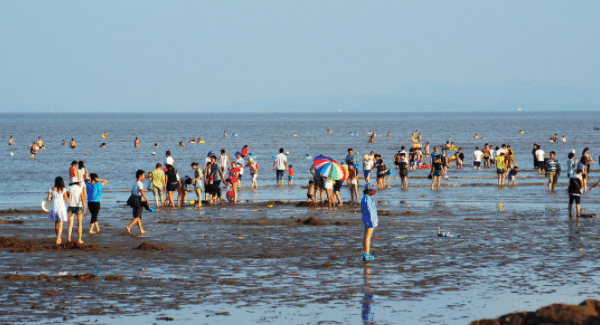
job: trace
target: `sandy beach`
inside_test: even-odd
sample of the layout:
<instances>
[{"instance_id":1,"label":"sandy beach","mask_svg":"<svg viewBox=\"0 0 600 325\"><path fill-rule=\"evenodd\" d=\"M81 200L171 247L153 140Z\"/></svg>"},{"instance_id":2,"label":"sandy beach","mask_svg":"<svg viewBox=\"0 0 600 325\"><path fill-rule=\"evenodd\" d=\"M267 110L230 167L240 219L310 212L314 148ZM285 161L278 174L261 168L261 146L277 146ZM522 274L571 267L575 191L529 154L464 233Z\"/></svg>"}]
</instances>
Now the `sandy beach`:
<instances>
[{"instance_id":1,"label":"sandy beach","mask_svg":"<svg viewBox=\"0 0 600 325\"><path fill-rule=\"evenodd\" d=\"M172 319L176 322L227 323L239 318L240 323L304 323L308 320L361 323L364 297L376 297L372 317L377 324L395 324L398 317L416 323L461 324L510 312L528 304L535 310L535 296L558 299L567 290L573 293L568 302L578 303L586 298L598 296L595 260L598 242L596 219L569 221L561 209L548 209L527 213L504 209L486 213L475 205L436 203L421 208L405 203L403 208L386 208L386 201L379 201L380 226L376 230L373 241L374 262L361 262L362 228L359 206L347 206L331 212L322 208L303 207L304 203L275 201L194 209L160 209L154 213L145 213L143 220L148 234L143 237L128 235L124 228L130 220L130 210L124 207L107 210L101 221L102 232L96 236L84 235L85 244L56 247L46 214L33 211L2 212L0 225L3 289L7 294L0 299L1 320L7 322L33 322L50 323L59 320L74 323L89 320L101 323L127 323L129 318L151 322ZM495 299L512 294L521 298L492 307ZM438 227L453 234L452 238L437 237Z\"/></svg>"}]
</instances>

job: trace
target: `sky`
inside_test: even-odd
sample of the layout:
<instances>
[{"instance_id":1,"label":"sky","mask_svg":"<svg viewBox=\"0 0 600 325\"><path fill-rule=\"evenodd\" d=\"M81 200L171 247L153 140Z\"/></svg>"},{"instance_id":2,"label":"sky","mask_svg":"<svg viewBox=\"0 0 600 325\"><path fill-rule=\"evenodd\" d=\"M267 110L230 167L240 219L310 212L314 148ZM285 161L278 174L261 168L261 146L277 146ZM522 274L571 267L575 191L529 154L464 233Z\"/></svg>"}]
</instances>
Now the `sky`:
<instances>
[{"instance_id":1,"label":"sky","mask_svg":"<svg viewBox=\"0 0 600 325\"><path fill-rule=\"evenodd\" d=\"M599 89L600 1L250 1L0 1L0 112L13 111L21 107L60 112L82 111L105 112L123 112L157 106L171 111L184 110L211 111L216 107L251 101L269 101L301 96L333 95L344 96L388 94L405 85L427 83L461 86L469 84L495 85L515 81L531 84Z\"/></svg>"}]
</instances>

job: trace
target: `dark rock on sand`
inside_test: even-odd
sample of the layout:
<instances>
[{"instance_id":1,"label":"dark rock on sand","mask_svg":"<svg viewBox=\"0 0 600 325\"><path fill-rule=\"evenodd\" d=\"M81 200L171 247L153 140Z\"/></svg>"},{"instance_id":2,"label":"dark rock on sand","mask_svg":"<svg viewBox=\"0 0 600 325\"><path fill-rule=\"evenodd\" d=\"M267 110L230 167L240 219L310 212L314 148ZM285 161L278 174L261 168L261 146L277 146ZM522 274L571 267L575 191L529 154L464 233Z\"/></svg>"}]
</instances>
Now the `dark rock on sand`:
<instances>
[{"instance_id":1,"label":"dark rock on sand","mask_svg":"<svg viewBox=\"0 0 600 325\"><path fill-rule=\"evenodd\" d=\"M504 315L495 319L485 319L472 322L470 325L559 325L563 324L576 325L595 325L600 324L600 301L591 299L583 301L580 305L558 304L554 304L549 306L543 307L535 312L523 312Z\"/></svg>"},{"instance_id":2,"label":"dark rock on sand","mask_svg":"<svg viewBox=\"0 0 600 325\"><path fill-rule=\"evenodd\" d=\"M164 250L165 248L166 247L160 246L159 246L147 243L144 242L134 249L143 250Z\"/></svg>"},{"instance_id":3,"label":"dark rock on sand","mask_svg":"<svg viewBox=\"0 0 600 325\"><path fill-rule=\"evenodd\" d=\"M313 225L318 226L323 225L323 222L320 221L313 217L309 217L309 218L305 220L299 219L298 218L297 223L298 223L306 225Z\"/></svg>"}]
</instances>

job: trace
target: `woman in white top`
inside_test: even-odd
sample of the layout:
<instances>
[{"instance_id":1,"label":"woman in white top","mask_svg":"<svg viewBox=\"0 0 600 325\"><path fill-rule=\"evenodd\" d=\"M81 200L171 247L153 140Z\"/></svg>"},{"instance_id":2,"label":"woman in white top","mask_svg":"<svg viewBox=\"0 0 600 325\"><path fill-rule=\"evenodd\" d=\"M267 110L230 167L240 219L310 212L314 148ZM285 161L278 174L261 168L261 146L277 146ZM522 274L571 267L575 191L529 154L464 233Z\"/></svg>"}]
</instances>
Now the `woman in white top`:
<instances>
[{"instance_id":1,"label":"woman in white top","mask_svg":"<svg viewBox=\"0 0 600 325\"><path fill-rule=\"evenodd\" d=\"M82 184L78 178L74 177L71 181L69 189L69 195L70 197L69 202L68 215L69 219L68 230L68 242L71 242L71 237L74 220L75 215L77 215L78 233L78 243L83 245L82 236L83 229L82 226L82 221L83 213L85 213L85 203L84 188Z\"/></svg>"},{"instance_id":2,"label":"woman in white top","mask_svg":"<svg viewBox=\"0 0 600 325\"><path fill-rule=\"evenodd\" d=\"M69 201L69 192L65 190L64 181L62 177L56 177L54 186L49 192L47 197L47 201L52 201L52 206L49 215L49 219L55 221L55 231L57 236L56 243L58 245L60 245L62 241L61 237L62 233L63 222L68 221L67 209L66 208L65 201Z\"/></svg>"}]
</instances>

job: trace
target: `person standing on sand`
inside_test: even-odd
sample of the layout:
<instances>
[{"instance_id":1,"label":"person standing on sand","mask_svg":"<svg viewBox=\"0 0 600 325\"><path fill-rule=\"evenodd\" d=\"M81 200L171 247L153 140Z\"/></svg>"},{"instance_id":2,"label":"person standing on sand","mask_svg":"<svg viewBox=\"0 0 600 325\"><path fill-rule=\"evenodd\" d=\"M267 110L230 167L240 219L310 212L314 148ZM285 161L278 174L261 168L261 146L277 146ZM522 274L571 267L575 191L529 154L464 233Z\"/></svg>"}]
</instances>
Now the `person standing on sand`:
<instances>
[{"instance_id":1,"label":"person standing on sand","mask_svg":"<svg viewBox=\"0 0 600 325\"><path fill-rule=\"evenodd\" d=\"M276 181L280 187L281 185L282 187L284 171L287 169L287 158L284 153L284 149L280 147L279 152L280 152L276 157L273 166L272 170L276 170Z\"/></svg>"},{"instance_id":2,"label":"person standing on sand","mask_svg":"<svg viewBox=\"0 0 600 325\"><path fill-rule=\"evenodd\" d=\"M376 206L374 201L372 198L376 193L377 187L373 184L367 183L365 186L364 194L361 202L362 220L364 224L365 228L363 243L363 247L364 251L363 256L363 260L368 261L374 260L374 257L370 253L371 240L374 230L374 228L378 226L378 218Z\"/></svg>"},{"instance_id":3,"label":"person standing on sand","mask_svg":"<svg viewBox=\"0 0 600 325\"><path fill-rule=\"evenodd\" d=\"M197 202L196 207L200 208L201 206L202 208L202 194L201 194L204 181L203 180L203 175L202 171L198 167L198 163L194 162L191 165L194 171L194 178L192 181L193 186L195 191L197 195Z\"/></svg>"},{"instance_id":4,"label":"person standing on sand","mask_svg":"<svg viewBox=\"0 0 600 325\"><path fill-rule=\"evenodd\" d=\"M581 196L584 192L585 186L583 182L583 172L581 169L577 169L574 177L570 179L569 184L568 190L569 194L569 206L568 204L569 212L569 218L573 218L573 212L572 207L574 201L576 204L576 216L578 220L581 216L580 211L580 200ZM590 190L599 185L600 181L590 188Z\"/></svg>"},{"instance_id":5,"label":"person standing on sand","mask_svg":"<svg viewBox=\"0 0 600 325\"><path fill-rule=\"evenodd\" d=\"M221 155L219 158L219 164L221 167L223 175L225 176L226 171L230 170L231 162L230 163L230 159L226 154L224 149L221 150Z\"/></svg>"},{"instance_id":6,"label":"person standing on sand","mask_svg":"<svg viewBox=\"0 0 600 325\"><path fill-rule=\"evenodd\" d=\"M542 174L544 169L545 169L545 158L547 158L547 156L541 148L541 146L539 145L537 145L537 149L535 153L537 161L538 174Z\"/></svg>"},{"instance_id":7,"label":"person standing on sand","mask_svg":"<svg viewBox=\"0 0 600 325\"><path fill-rule=\"evenodd\" d=\"M88 206L91 216L90 225L91 223L89 234L95 234L101 231L98 223L97 218L100 208L100 201L102 194L103 186L106 185L107 181L99 178L96 173L91 173L90 176L91 182L86 182L87 198ZM94 231L94 227L96 227L97 231Z\"/></svg>"},{"instance_id":8,"label":"person standing on sand","mask_svg":"<svg viewBox=\"0 0 600 325\"><path fill-rule=\"evenodd\" d=\"M545 164L545 170L548 176L549 183L548 184L548 191L554 191L554 188L557 182L557 180L560 175L561 169L560 162L556 159L555 158L555 152L551 150L550 155L550 159L547 160Z\"/></svg>"},{"instance_id":9,"label":"person standing on sand","mask_svg":"<svg viewBox=\"0 0 600 325\"><path fill-rule=\"evenodd\" d=\"M313 164L310 169L311 174L313 175L313 179L315 188L315 192L316 192L313 198L313 202L317 204L317 194L321 195L320 196L320 202L323 203L324 201L324 188L325 190L324 180L321 176L319 172L315 167Z\"/></svg>"},{"instance_id":10,"label":"person standing on sand","mask_svg":"<svg viewBox=\"0 0 600 325\"><path fill-rule=\"evenodd\" d=\"M373 158L370 154L365 154L363 158L363 174L364 178L367 183L370 181L370 178L372 171L374 163Z\"/></svg>"},{"instance_id":11,"label":"person standing on sand","mask_svg":"<svg viewBox=\"0 0 600 325\"><path fill-rule=\"evenodd\" d=\"M13 138L13 137L11 134L9 141L8 140L8 145L15 145Z\"/></svg>"},{"instance_id":12,"label":"person standing on sand","mask_svg":"<svg viewBox=\"0 0 600 325\"><path fill-rule=\"evenodd\" d=\"M537 161L536 154L535 154L537 150L537 143L536 145L534 142L532 151L533 161L533 167L534 169L538 169L537 165Z\"/></svg>"},{"instance_id":13,"label":"person standing on sand","mask_svg":"<svg viewBox=\"0 0 600 325\"><path fill-rule=\"evenodd\" d=\"M160 206L164 207L165 203L163 198L163 194L166 188L166 179L165 174L160 163L156 163L156 169L149 173L148 177L151 182L151 188L154 195L155 201L156 206L159 206L158 202L160 198Z\"/></svg>"},{"instance_id":14,"label":"person standing on sand","mask_svg":"<svg viewBox=\"0 0 600 325\"><path fill-rule=\"evenodd\" d=\"M177 171L174 169L173 165L167 164L166 166L167 168L165 184L166 184L167 196L166 203L168 202L171 207L175 207L175 193L180 187L180 180L177 175Z\"/></svg>"},{"instance_id":15,"label":"person standing on sand","mask_svg":"<svg viewBox=\"0 0 600 325\"><path fill-rule=\"evenodd\" d=\"M443 168L441 156L437 156L437 158L432 164L430 174L431 179L432 177L431 190L434 190L434 186L437 182L437 189L439 190L441 179L444 174L444 170Z\"/></svg>"},{"instance_id":16,"label":"person standing on sand","mask_svg":"<svg viewBox=\"0 0 600 325\"><path fill-rule=\"evenodd\" d=\"M257 162L251 157L249 157L249 161L247 165L245 166L250 168L250 173L252 181L251 188L255 188L258 189L257 181L258 167L259 167Z\"/></svg>"},{"instance_id":17,"label":"person standing on sand","mask_svg":"<svg viewBox=\"0 0 600 325\"><path fill-rule=\"evenodd\" d=\"M78 243L83 244L82 238L83 228L82 222L83 216L85 212L85 197L81 183L84 182L75 177L71 181L69 189L69 201L68 216L69 220L68 229L67 241L71 243L71 238L72 230L74 222L75 215L77 215L78 235Z\"/></svg>"},{"instance_id":18,"label":"person standing on sand","mask_svg":"<svg viewBox=\"0 0 600 325\"><path fill-rule=\"evenodd\" d=\"M68 217L66 205L65 201L69 201L70 197L69 192L65 190L64 181L62 177L56 177L54 187L48 192L47 201L51 201L51 209L49 213L49 219L55 221L56 243L59 246L62 242L61 238L62 234L63 223L69 221Z\"/></svg>"},{"instance_id":19,"label":"person standing on sand","mask_svg":"<svg viewBox=\"0 0 600 325\"><path fill-rule=\"evenodd\" d=\"M357 170L352 163L351 165L348 165L348 179L347 183L348 183L350 189L351 199L350 204L354 204L354 203L358 204L358 179Z\"/></svg>"},{"instance_id":20,"label":"person standing on sand","mask_svg":"<svg viewBox=\"0 0 600 325\"><path fill-rule=\"evenodd\" d=\"M583 151L580 160L580 164L584 165L580 168L583 170L583 174L589 174L590 170L590 165L594 163L594 162L589 152L589 148L587 146Z\"/></svg>"},{"instance_id":21,"label":"person standing on sand","mask_svg":"<svg viewBox=\"0 0 600 325\"><path fill-rule=\"evenodd\" d=\"M211 155L211 172L210 172L212 179L212 197L208 204L212 204L214 202L223 201L221 193L220 185L224 178L224 174L223 169L217 162L217 158L215 155Z\"/></svg>"},{"instance_id":22,"label":"person standing on sand","mask_svg":"<svg viewBox=\"0 0 600 325\"><path fill-rule=\"evenodd\" d=\"M474 153L473 154L474 160L473 164L473 168L474 170L476 169L481 170L481 161L483 156L483 152L479 150L479 148L477 145Z\"/></svg>"},{"instance_id":23,"label":"person standing on sand","mask_svg":"<svg viewBox=\"0 0 600 325\"><path fill-rule=\"evenodd\" d=\"M506 175L507 161L505 157L505 153L504 152L500 152L500 154L495 158L495 162L497 170L498 180L498 186L504 186L505 176Z\"/></svg>"},{"instance_id":24,"label":"person standing on sand","mask_svg":"<svg viewBox=\"0 0 600 325\"><path fill-rule=\"evenodd\" d=\"M236 166L239 170L238 175L237 177L238 181L235 185L239 188L241 189L242 187L241 182L243 175L244 171L244 167L246 167L246 164L243 157L241 152L236 152L235 155L236 159L235 160Z\"/></svg>"},{"instance_id":25,"label":"person standing on sand","mask_svg":"<svg viewBox=\"0 0 600 325\"><path fill-rule=\"evenodd\" d=\"M146 234L142 226L142 209L144 205L143 198L148 206L149 208L149 202L145 194L142 183L145 178L145 172L142 170L138 170L136 173L136 177L137 179L132 188L130 198L128 202L132 208L133 216L133 220L126 228L129 234L131 234L131 227L137 224L140 230L140 234Z\"/></svg>"}]
</instances>

